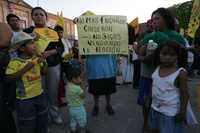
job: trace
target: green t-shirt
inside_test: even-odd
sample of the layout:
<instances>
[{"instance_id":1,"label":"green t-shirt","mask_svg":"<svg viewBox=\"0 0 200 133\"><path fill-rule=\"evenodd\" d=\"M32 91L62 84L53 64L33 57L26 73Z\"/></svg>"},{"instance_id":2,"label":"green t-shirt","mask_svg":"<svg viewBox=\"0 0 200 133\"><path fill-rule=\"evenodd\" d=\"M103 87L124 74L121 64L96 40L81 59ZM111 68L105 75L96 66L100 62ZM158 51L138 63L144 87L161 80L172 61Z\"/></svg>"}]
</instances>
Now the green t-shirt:
<instances>
[{"instance_id":1,"label":"green t-shirt","mask_svg":"<svg viewBox=\"0 0 200 133\"><path fill-rule=\"evenodd\" d=\"M181 46L185 46L186 43L184 39L180 34L175 31L169 30L167 30L163 32L158 31L150 33L145 35L143 39L141 40L141 44L144 45L148 43L150 41L148 40L153 40L155 42L159 45L160 45L164 42L170 39L171 40L173 40L180 44Z\"/></svg>"},{"instance_id":2,"label":"green t-shirt","mask_svg":"<svg viewBox=\"0 0 200 133\"><path fill-rule=\"evenodd\" d=\"M83 97L82 99L80 95L83 94L83 90L80 88L81 87L71 82L69 82L66 89L66 96L69 108L70 107L77 107L82 106L84 102Z\"/></svg>"}]
</instances>

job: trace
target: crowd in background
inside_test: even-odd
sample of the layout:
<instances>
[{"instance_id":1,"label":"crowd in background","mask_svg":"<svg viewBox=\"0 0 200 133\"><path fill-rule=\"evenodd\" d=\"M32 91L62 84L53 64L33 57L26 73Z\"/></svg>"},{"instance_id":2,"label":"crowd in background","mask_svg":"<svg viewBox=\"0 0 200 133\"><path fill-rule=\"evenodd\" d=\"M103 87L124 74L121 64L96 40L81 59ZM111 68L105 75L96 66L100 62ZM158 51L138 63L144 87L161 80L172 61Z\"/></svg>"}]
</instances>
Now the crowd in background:
<instances>
[{"instance_id":1,"label":"crowd in background","mask_svg":"<svg viewBox=\"0 0 200 133\"><path fill-rule=\"evenodd\" d=\"M19 23L20 18L14 14L7 15L7 21L8 25L3 23L0 24L0 75L1 73L0 94L0 129L10 133L47 133L49 125L55 124L63 124L63 119L59 110L60 106L68 106L70 123L70 133L88 133L87 124L87 113L84 106L84 99L87 88L89 93L93 96L93 104L92 116L98 116L100 107L99 102L100 96L105 96L106 103L105 108L106 112L111 116L115 114L111 101L111 95L116 92L116 83L132 83L132 89L139 89L138 99L137 102L142 107L144 123L143 124L143 132L178 133L183 133L184 127L184 121L187 120L187 125L192 124L197 122L192 111L188 114L187 112L188 108L191 110L187 88L187 76L190 77L200 73L199 61L200 57L199 52L196 48L198 42L192 41L196 44L192 44L186 38L178 33L178 24L176 20L166 8L159 8L152 13L151 19L147 23L147 31L141 35L135 35L134 29L129 27L129 56L109 55L92 55L80 56L78 50L78 43L77 39L72 45L67 39L63 37L63 26L57 25L52 29L46 25L48 18L46 11L40 7L36 7L32 9L31 15L34 25L22 30ZM48 34L54 35L52 38Z\"/></svg>"}]
</instances>

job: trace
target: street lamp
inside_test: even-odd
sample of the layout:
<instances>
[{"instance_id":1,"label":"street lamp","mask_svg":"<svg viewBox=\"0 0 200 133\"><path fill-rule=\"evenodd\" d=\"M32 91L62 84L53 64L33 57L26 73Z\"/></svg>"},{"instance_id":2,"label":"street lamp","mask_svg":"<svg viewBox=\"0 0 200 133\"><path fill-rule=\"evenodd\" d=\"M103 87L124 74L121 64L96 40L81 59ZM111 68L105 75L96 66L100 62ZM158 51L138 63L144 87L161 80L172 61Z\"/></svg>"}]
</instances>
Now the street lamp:
<instances>
[{"instance_id":1,"label":"street lamp","mask_svg":"<svg viewBox=\"0 0 200 133\"><path fill-rule=\"evenodd\" d=\"M37 0L37 6L39 6L39 0Z\"/></svg>"}]
</instances>

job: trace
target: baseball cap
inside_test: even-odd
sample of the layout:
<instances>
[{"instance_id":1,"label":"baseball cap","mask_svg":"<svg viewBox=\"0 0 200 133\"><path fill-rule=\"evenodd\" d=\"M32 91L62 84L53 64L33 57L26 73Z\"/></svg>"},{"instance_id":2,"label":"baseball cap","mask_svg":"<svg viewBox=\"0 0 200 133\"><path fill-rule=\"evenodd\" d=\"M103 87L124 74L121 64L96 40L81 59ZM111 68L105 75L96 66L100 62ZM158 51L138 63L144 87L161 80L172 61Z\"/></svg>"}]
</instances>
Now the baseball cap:
<instances>
[{"instance_id":1,"label":"baseball cap","mask_svg":"<svg viewBox=\"0 0 200 133\"><path fill-rule=\"evenodd\" d=\"M19 32L14 35L13 36L11 40L11 46L14 47L18 47L23 45L29 42L30 41L34 40L35 36L33 35L31 35L21 31L22 32Z\"/></svg>"}]
</instances>

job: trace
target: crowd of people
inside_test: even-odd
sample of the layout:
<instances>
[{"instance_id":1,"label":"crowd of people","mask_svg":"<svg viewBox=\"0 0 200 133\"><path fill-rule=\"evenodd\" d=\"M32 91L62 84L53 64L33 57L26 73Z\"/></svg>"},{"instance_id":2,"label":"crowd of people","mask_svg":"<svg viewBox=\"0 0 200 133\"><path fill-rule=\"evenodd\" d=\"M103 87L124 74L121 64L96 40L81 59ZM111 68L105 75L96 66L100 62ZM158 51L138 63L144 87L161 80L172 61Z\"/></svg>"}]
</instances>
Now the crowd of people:
<instances>
[{"instance_id":1,"label":"crowd of people","mask_svg":"<svg viewBox=\"0 0 200 133\"><path fill-rule=\"evenodd\" d=\"M116 78L118 69L121 69L122 73L128 73L128 81L133 83L133 89L139 89L137 104L142 107L144 120L142 132L157 133L183 133L185 125L193 124L197 122L191 108L187 84L187 80L188 72L192 72L193 61L187 59L194 58L191 49L195 50L189 45L187 40L176 31L177 24L175 19L167 8L159 8L152 13L151 19L147 23L148 30L142 37L128 36L133 39L129 42L131 49L131 54L130 58L124 57L124 62L126 67L117 65L118 56L114 55L87 55L83 57L79 56L78 51L78 44L76 40L74 45L63 37L63 26L57 25L52 29L47 26L48 17L46 11L40 7L36 7L32 9L31 15L34 25L25 29L21 29L18 16L12 13L7 15L7 21L8 25L4 23L0 23L0 78L0 130L10 133L47 133L50 125L55 123L62 124L64 119L59 111L59 106L67 105L69 112L69 121L70 119L69 129L71 133L87 133L91 132L87 128L87 113L84 106L84 101L86 90L93 96L93 105L92 116L97 117L99 113L99 100L100 96L105 96L106 103L105 108L106 112L111 116L116 113L112 106L111 95L116 92ZM83 75L85 67L87 73ZM87 77L87 87L85 82Z\"/></svg>"}]
</instances>

